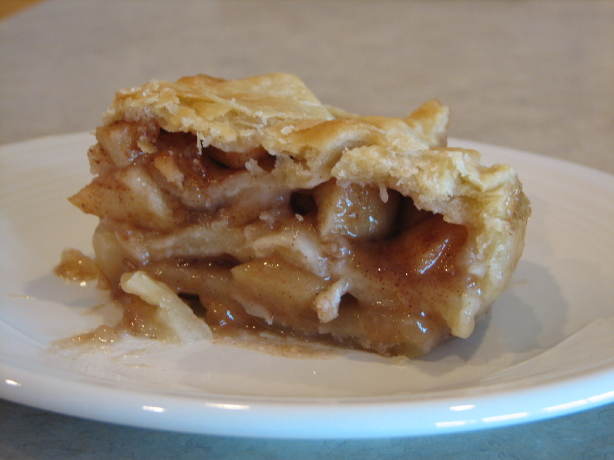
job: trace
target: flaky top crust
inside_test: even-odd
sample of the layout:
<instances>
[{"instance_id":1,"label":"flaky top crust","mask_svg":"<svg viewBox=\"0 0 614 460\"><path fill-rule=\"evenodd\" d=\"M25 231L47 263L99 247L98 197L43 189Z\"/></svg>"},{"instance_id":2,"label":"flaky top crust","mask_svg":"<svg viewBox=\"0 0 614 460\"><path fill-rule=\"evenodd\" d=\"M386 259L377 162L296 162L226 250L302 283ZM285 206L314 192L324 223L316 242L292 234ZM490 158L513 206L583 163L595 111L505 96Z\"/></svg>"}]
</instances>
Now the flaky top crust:
<instances>
[{"instance_id":1,"label":"flaky top crust","mask_svg":"<svg viewBox=\"0 0 614 460\"><path fill-rule=\"evenodd\" d=\"M153 121L168 132L190 132L197 136L201 148L211 145L225 151L246 151L261 145L277 160L272 174L292 187L311 188L332 178L342 181L376 185L395 190L413 199L416 207L443 215L446 221L467 226L472 260L467 262L473 275L479 280L479 298L468 298L460 309L443 313L454 335L465 337L472 333L475 318L479 318L507 285L523 249L525 228L531 209L515 171L507 165L482 166L478 151L447 147L446 134L449 111L437 101L429 101L405 118L357 116L322 104L300 79L290 74L274 73L237 80L223 80L203 75L182 78L176 82L153 81L143 86L120 91L105 115L106 124L121 120L134 121Z\"/></svg>"}]
</instances>

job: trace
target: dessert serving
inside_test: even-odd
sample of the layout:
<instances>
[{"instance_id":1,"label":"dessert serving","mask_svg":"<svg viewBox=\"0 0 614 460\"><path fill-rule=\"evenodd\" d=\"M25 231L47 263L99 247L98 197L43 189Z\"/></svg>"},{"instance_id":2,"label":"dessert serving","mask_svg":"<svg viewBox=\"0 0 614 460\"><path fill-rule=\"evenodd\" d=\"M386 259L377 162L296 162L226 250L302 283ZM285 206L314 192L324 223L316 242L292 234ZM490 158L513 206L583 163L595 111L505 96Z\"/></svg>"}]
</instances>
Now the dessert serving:
<instances>
[{"instance_id":1,"label":"dessert serving","mask_svg":"<svg viewBox=\"0 0 614 460\"><path fill-rule=\"evenodd\" d=\"M515 172L508 165L482 166L478 152L446 146L447 108L436 101L427 102L406 118L357 116L322 104L297 77L287 74L271 74L227 81L199 74L172 82L157 81L118 92L96 133L97 142L88 153L94 180L70 199L75 206L101 219L93 237L95 262L107 287L124 308L124 320L116 328L155 338L189 341L210 337L262 331L393 355L418 356L452 336L467 338L499 294L506 288L521 255L530 206Z\"/></svg>"}]
</instances>

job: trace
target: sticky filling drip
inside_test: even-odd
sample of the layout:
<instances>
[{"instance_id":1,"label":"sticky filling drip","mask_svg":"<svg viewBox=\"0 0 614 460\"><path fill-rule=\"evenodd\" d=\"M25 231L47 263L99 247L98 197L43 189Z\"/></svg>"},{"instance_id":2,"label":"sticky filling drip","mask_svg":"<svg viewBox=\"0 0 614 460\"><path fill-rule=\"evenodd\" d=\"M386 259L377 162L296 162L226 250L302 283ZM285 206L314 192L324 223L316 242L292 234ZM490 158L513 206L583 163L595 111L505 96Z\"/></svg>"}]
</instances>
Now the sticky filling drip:
<instances>
[{"instance_id":1,"label":"sticky filling drip","mask_svg":"<svg viewBox=\"0 0 614 460\"><path fill-rule=\"evenodd\" d=\"M195 135L187 133L169 133L150 122L130 123L121 121L97 129L97 143L88 153L95 180L70 200L77 206L101 219L94 236L96 262L117 297L124 303L124 323L137 334L156 336L162 330L150 322L150 306L120 291L121 274L141 270L167 285L188 302L218 336L266 331L374 351L381 354L416 356L427 352L451 335L442 313L455 305L474 283L467 267L471 256L467 245L468 231L464 226L447 223L441 215L418 209L411 198L374 184L341 183L331 178L310 189L293 189L275 174L276 158L260 146L243 152L226 152L213 146L201 147Z\"/></svg>"}]
</instances>

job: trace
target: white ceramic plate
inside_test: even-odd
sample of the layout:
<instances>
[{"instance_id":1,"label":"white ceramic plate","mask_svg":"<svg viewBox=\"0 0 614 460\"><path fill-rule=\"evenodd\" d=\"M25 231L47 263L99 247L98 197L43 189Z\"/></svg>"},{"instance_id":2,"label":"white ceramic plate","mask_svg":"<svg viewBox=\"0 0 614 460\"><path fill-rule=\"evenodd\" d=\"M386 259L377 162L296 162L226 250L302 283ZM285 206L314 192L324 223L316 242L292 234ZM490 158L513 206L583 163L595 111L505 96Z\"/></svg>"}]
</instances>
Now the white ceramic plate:
<instances>
[{"instance_id":1,"label":"white ceramic plate","mask_svg":"<svg viewBox=\"0 0 614 460\"><path fill-rule=\"evenodd\" d=\"M295 438L346 438L419 435L466 430L520 423L564 414L614 401L614 237L614 176L569 163L503 148L452 140L451 144L482 150L485 163L502 162L512 164L520 174L533 205L525 252L511 285L494 306L490 316L468 340L452 339L424 358L401 364L368 353L346 351L319 357L286 357L235 346L205 343L179 348L135 340L99 353L49 352L48 343L89 329L111 318L109 309L91 309L101 301L95 287L66 284L51 273L63 249L72 246L91 254L90 238L97 221L73 208L65 199L90 180L85 152L94 139L87 133L39 139L0 148L0 397L48 410L119 424L208 434Z\"/></svg>"}]
</instances>

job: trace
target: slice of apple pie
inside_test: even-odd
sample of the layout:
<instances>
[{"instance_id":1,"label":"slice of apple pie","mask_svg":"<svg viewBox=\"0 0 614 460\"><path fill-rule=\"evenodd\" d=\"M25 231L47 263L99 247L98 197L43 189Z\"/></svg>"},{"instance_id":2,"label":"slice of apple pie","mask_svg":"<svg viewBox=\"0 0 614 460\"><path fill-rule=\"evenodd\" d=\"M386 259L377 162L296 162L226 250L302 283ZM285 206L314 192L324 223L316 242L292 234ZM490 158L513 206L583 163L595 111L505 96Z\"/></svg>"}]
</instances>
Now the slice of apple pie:
<instances>
[{"instance_id":1,"label":"slice of apple pie","mask_svg":"<svg viewBox=\"0 0 614 460\"><path fill-rule=\"evenodd\" d=\"M129 324L138 332L147 331L148 311L155 307L129 281L136 272L152 286L175 293L201 312L215 335L264 330L393 355L419 356L450 336L467 337L508 283L521 254L530 207L515 172L508 166L481 166L478 152L445 146L448 109L436 101L428 102L406 118L362 117L323 105L295 75L270 74L230 81L200 75L171 82L156 81L118 92L96 133L97 142L88 153L94 180L69 200L76 206L101 218L93 239L97 264L115 296L122 299Z\"/></svg>"}]
</instances>

